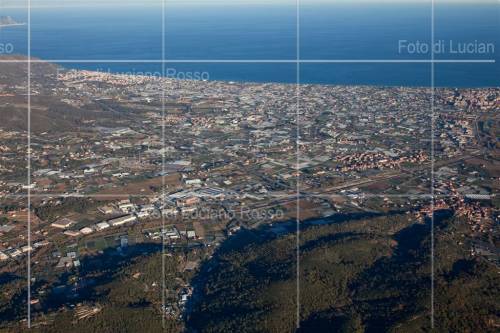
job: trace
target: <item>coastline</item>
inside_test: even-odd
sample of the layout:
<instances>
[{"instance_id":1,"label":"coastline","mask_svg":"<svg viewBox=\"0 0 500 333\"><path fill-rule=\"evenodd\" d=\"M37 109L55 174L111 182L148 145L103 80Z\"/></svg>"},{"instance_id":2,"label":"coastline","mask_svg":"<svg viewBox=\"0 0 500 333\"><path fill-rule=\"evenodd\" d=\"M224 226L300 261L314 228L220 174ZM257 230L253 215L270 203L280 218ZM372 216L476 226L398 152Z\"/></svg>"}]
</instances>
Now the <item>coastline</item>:
<instances>
[{"instance_id":1,"label":"coastline","mask_svg":"<svg viewBox=\"0 0 500 333\"><path fill-rule=\"evenodd\" d=\"M352 87L386 89L404 88L411 89L432 89L432 85L415 85L409 84L405 85L397 84L387 84L383 83L377 84L361 83L357 84L347 83L330 83L315 81L317 82L308 81L304 80L299 82L272 81L262 80L264 81L241 79L215 79L201 80L179 79L166 76L162 76L163 79L172 79L177 81L198 82L208 82L224 84L255 85L269 84L272 85L282 85L296 87L298 84L303 87L312 87L316 86L331 87ZM110 70L105 72L97 70L91 70L78 67L69 68L63 63L52 62L51 64L61 67L65 70L85 71L89 71L114 75L119 75L142 76L137 73L125 73L121 70L115 71ZM433 89L446 89L450 90L457 89L500 89L500 83L496 86L487 85L485 86L458 85L441 85L435 84ZM260 66L269 66L275 64L269 63L261 63ZM357 64L339 64L346 66L359 65ZM96 63L96 68L100 64L107 64L104 62L102 63ZM78 66L78 61L73 62ZM314 64L317 66L321 66L321 64ZM401 66L406 64L397 64ZM374 66L378 66L376 63Z\"/></svg>"},{"instance_id":2,"label":"coastline","mask_svg":"<svg viewBox=\"0 0 500 333\"><path fill-rule=\"evenodd\" d=\"M333 83L313 82L305 81L303 82L299 82L299 85L305 87L321 86L328 87L353 87L351 88L360 87L368 88L391 89L397 88L418 89L432 89L432 85L426 86L419 85L379 84L355 84L347 83L345 84ZM208 82L224 84L239 84L260 85L264 84L279 85L283 85L295 87L297 86L297 82L267 81L258 81L234 79L228 80L213 79L203 80L196 80L172 78L167 76L162 76L163 79L172 79L178 81L185 81ZM445 85L434 85L434 89L500 89L500 82L497 86L469 86L455 85L451 86ZM128 74L118 71L110 71L104 72L97 70L88 70L89 71L114 75L121 75L142 76L139 74L135 73ZM60 63L55 62L50 64L56 65L66 70L87 71L88 69L76 68L69 68ZM270 63L263 63L260 65L274 65Z\"/></svg>"},{"instance_id":3,"label":"coastline","mask_svg":"<svg viewBox=\"0 0 500 333\"><path fill-rule=\"evenodd\" d=\"M219 84L238 85L261 85L265 84L298 87L296 82L242 80L238 79L210 79L206 80L173 78L166 76L161 76L161 73L153 71L138 71L132 66L130 71L118 70L112 70L110 64L105 62L95 62L89 64L85 64L85 67L95 67L91 69L83 68L76 59L73 63L71 59L63 63L57 62L46 61L40 58L32 57L31 64L44 64L56 66L65 72L73 71L80 72L91 72L109 75L136 77L145 77L171 80L181 82L203 82ZM343 84L336 83L306 82L300 82L300 86L305 87L311 87L354 88L391 89L402 89L431 90L432 86L389 84L353 84L349 83ZM496 86L488 86L437 85L433 86L435 90L495 90L500 89L500 83ZM0 54L0 64L3 59L6 65L10 59L14 63L20 63L27 62L27 56L22 54ZM68 62L76 64L73 68L67 66ZM109 66L106 71L101 70L104 64ZM161 60L156 63L152 63L153 66L160 64ZM259 65L273 65L263 63Z\"/></svg>"},{"instance_id":4,"label":"coastline","mask_svg":"<svg viewBox=\"0 0 500 333\"><path fill-rule=\"evenodd\" d=\"M24 26L28 24L25 23L17 23L13 24L6 24L4 25L0 24L0 28L12 27L17 26Z\"/></svg>"}]
</instances>

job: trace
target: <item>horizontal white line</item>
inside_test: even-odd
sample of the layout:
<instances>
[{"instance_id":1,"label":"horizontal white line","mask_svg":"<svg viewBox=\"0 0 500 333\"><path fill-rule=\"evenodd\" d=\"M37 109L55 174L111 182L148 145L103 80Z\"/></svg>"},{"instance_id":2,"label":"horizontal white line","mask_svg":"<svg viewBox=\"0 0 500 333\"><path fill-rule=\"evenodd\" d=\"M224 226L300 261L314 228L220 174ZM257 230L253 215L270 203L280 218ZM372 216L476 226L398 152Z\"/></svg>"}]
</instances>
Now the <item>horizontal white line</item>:
<instances>
[{"instance_id":1,"label":"horizontal white line","mask_svg":"<svg viewBox=\"0 0 500 333\"><path fill-rule=\"evenodd\" d=\"M145 59L50 59L46 60L34 59L30 63L94 63L98 64L107 63L150 63L154 64L169 63L224 63L233 64L237 63L260 64L274 64L278 63L289 64L319 64L352 63L424 63L424 64L431 63L496 63L496 59L437 59L433 60L429 59L303 59L299 60L287 59L263 59L259 60L251 59L180 59L176 60L172 59L165 60ZM0 63L28 63L28 59L0 59Z\"/></svg>"},{"instance_id":2,"label":"horizontal white line","mask_svg":"<svg viewBox=\"0 0 500 333\"><path fill-rule=\"evenodd\" d=\"M118 198L139 197L150 198L157 197L161 194L79 194L76 193L72 194L67 194L55 193L53 194L31 194L29 197L40 198ZM434 197L435 198L453 198L477 195L473 193L443 195L426 193L416 194L382 194L361 192L355 194L359 197L370 198L422 198L422 199ZM352 197L348 194L334 193L301 193L302 198L322 198L343 197ZM291 193L289 194L280 194L272 195L268 197L262 196L261 199L274 200L284 198L288 198L295 199L296 194ZM27 194L8 194L0 196L1 198L8 199L17 199L28 198ZM490 198L496 197L493 193Z\"/></svg>"}]
</instances>

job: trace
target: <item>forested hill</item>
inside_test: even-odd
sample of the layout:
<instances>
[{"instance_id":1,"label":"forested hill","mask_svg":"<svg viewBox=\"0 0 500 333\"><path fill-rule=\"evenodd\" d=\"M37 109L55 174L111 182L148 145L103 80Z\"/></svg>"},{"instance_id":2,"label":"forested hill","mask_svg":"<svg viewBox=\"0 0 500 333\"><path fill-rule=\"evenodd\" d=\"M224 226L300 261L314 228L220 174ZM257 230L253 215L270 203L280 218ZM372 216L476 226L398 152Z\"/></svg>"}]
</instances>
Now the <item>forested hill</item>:
<instances>
[{"instance_id":1,"label":"forested hill","mask_svg":"<svg viewBox=\"0 0 500 333\"><path fill-rule=\"evenodd\" d=\"M428 224L417 220L409 213L307 228L301 234L300 296L301 302L301 327L297 332L429 332L431 299L430 228ZM187 323L193 332L295 332L296 294L295 233L268 241L258 241L267 236L253 232L246 232L233 241L234 249L225 249L210 263L205 266L198 281L200 292ZM467 229L462 222L454 219L448 211L440 211L436 226L436 282L435 314L436 332L470 332L474 331L493 332L498 321L499 306L495 299L498 294L499 279L496 266L482 258L469 257L467 240L462 238L462 232Z\"/></svg>"}]
</instances>

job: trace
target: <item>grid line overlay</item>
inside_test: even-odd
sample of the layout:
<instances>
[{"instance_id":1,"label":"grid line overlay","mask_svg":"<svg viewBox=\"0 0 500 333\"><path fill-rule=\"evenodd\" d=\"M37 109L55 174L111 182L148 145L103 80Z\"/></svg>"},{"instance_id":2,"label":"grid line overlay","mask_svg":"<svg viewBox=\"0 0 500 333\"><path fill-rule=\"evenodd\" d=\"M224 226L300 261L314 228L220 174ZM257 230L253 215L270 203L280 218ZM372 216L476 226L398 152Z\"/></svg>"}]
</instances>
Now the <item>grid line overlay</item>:
<instances>
[{"instance_id":1,"label":"grid line overlay","mask_svg":"<svg viewBox=\"0 0 500 333\"><path fill-rule=\"evenodd\" d=\"M162 284L161 293L162 291L161 299L162 309L161 307L162 326L164 330L166 326L165 319L166 297L166 278L165 274L166 268L165 255L166 257L165 248L165 217L162 211L161 216L161 227L162 225L161 234L162 243L161 260ZM162 134L162 187L162 198L161 202L163 210L166 196L165 188L166 184L165 176L166 170L166 156L165 150L166 142L165 138L166 136L165 129L166 131L165 122L166 104L165 100L166 96L165 91L166 87L162 84L161 88L162 92L161 94L162 120L162 124L161 128ZM161 71L163 77L165 77L166 71L166 65L165 61L166 53L166 0L162 0L162 15L161 52L162 56Z\"/></svg>"},{"instance_id":2,"label":"grid line overlay","mask_svg":"<svg viewBox=\"0 0 500 333\"><path fill-rule=\"evenodd\" d=\"M149 194L62 194L58 193L52 194L35 194L31 193L30 198L42 198L46 199L63 198L93 198L97 199L122 198L157 198L157 195ZM416 193L414 194L409 193L407 194L386 194L368 193L360 192L357 197L366 198L391 198L428 199L434 197L435 199L454 198L478 195L475 193L449 194L433 194ZM323 198L331 198L332 196L345 197L349 197L349 194L323 193L312 193L310 194L301 192L300 195L303 199L304 197ZM2 198L17 199L28 199L28 194L8 194L2 196ZM273 195L273 198L278 199L296 197L296 193L288 195L284 194L279 194ZM498 197L493 194L489 196L492 198ZM266 197L262 197L264 200Z\"/></svg>"},{"instance_id":3,"label":"grid line overlay","mask_svg":"<svg viewBox=\"0 0 500 333\"><path fill-rule=\"evenodd\" d=\"M300 79L301 78L300 74L301 66L300 60L301 56L300 49L300 0L296 0L296 79L296 96L297 100L296 120L296 174L296 188L297 192L296 209L296 304L296 328L300 329L300 311L301 307L300 302L301 301L300 294L300 238L300 204L301 200L300 189L300 177L301 175L300 166L300 110L301 106L300 101L301 96Z\"/></svg>"},{"instance_id":4,"label":"grid line overlay","mask_svg":"<svg viewBox=\"0 0 500 333\"><path fill-rule=\"evenodd\" d=\"M431 249L430 253L431 259L431 302L430 306L431 308L430 319L431 329L434 330L435 326L435 247L435 236L434 232L435 212L435 133L435 62L434 64L435 56L435 52L434 48L435 42L435 0L431 0L431 46L430 50L431 60L430 67L431 65L431 83L431 157L431 231L430 229L431 237Z\"/></svg>"},{"instance_id":5,"label":"grid line overlay","mask_svg":"<svg viewBox=\"0 0 500 333\"><path fill-rule=\"evenodd\" d=\"M163 77L166 72L166 63L221 63L225 64L252 63L287 63L296 65L296 136L296 176L297 180L296 191L296 275L297 300L296 317L296 327L300 329L300 202L302 198L300 178L300 148L301 72L301 64L314 63L318 64L341 63L394 63L419 63L430 64L431 120L431 190L429 194L404 194L400 195L382 194L367 195L373 197L426 198L431 200L431 274L431 311L430 315L431 329L435 329L435 258L434 211L436 198L451 197L457 197L453 195L435 195L435 119L436 115L435 102L435 65L441 63L496 63L496 59L435 59L435 52L433 46L430 51L431 59L300 59L300 0L296 0L296 59L177 59L166 59L166 0L162 0L162 59L158 60L150 59L106 59L100 60L84 59L51 59L47 60L31 59L32 52L31 47L31 0L27 0L28 4L27 55L27 60L0 60L0 63L27 63L27 127L28 131L27 144L27 195L9 195L5 197L12 197L27 198L28 215L27 220L27 244L29 249L27 257L27 326L31 329L31 279L31 202L34 197L55 197L62 196L71 197L77 195L65 194L33 194L31 190L31 70L32 63L52 62L57 63L152 63L161 64ZM165 270L165 238L163 232L165 225L165 218L162 213L162 324L165 328L165 320L164 309L166 304L165 293L166 289ZM165 87L162 86L162 140L164 147L166 143L165 123L166 101ZM431 0L431 45L435 45L435 0ZM166 157L164 149L162 155L162 200L165 200L165 176ZM103 195L79 194L80 197L103 197ZM124 194L123 197L135 196L132 194ZM141 194L136 196L148 197L148 195ZM109 195L116 198L121 195ZM321 193L313 196L323 196Z\"/></svg>"},{"instance_id":6,"label":"grid line overlay","mask_svg":"<svg viewBox=\"0 0 500 333\"><path fill-rule=\"evenodd\" d=\"M32 211L31 202L31 0L28 0L28 30L27 35L28 41L27 50L28 60L27 64L28 68L27 73L27 103L28 107L27 128L28 133L27 162L27 190L28 198L27 206L28 210L27 225L27 244L28 248L27 259L27 324L28 328L31 328L31 215Z\"/></svg>"},{"instance_id":7,"label":"grid line overlay","mask_svg":"<svg viewBox=\"0 0 500 333\"><path fill-rule=\"evenodd\" d=\"M57 63L64 64L79 63L98 64L109 63L134 64L189 63L202 63L239 64L305 64L333 64L337 63L352 64L375 64L379 63L398 64L417 64L440 63L448 63L495 64L497 59L405 59L299 59L295 60L285 59L177 59L179 60L171 59L158 60L150 59L48 59L44 60L38 59L32 59L28 62L35 63ZM15 59L0 59L0 63L27 63L29 60Z\"/></svg>"}]
</instances>

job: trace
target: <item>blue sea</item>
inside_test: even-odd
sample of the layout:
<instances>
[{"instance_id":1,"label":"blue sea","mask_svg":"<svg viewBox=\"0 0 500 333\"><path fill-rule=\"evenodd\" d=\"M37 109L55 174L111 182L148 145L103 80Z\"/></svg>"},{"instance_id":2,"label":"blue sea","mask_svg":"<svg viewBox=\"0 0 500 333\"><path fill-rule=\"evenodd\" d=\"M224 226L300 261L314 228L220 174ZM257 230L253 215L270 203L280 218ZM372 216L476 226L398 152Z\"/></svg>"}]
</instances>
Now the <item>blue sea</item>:
<instances>
[{"instance_id":1,"label":"blue sea","mask_svg":"<svg viewBox=\"0 0 500 333\"><path fill-rule=\"evenodd\" d=\"M32 55L41 59L72 61L63 63L63 67L108 71L120 73L161 73L161 63L141 63L140 60L158 60L162 58L162 38L165 38L165 54L167 60L295 60L297 56L297 32L296 9L293 5L212 5L167 5L164 36L162 32L162 8L153 6L95 7L74 6L38 8L32 8L31 41ZM427 60L431 58L431 4L359 4L302 5L300 9L300 58L304 60ZM500 46L500 7L496 1L491 4L473 5L444 4L436 6L435 21L436 59L472 60L497 60ZM431 65L427 63L302 63L300 67L300 82L305 83L406 86L429 86L431 82ZM297 66L293 63L198 63L167 63L168 74L181 79L188 74L202 73L211 80L295 83ZM436 63L435 68L436 86L469 87L500 86L500 63ZM0 45L10 45L16 54L27 54L27 26L0 28ZM21 22L27 22L27 11L23 9L0 9L0 16L8 15ZM78 60L104 60L99 63L83 63ZM120 63L105 63L110 59L125 61ZM467 53L458 52L462 46ZM490 47L481 50L481 45Z\"/></svg>"}]
</instances>

